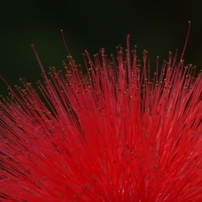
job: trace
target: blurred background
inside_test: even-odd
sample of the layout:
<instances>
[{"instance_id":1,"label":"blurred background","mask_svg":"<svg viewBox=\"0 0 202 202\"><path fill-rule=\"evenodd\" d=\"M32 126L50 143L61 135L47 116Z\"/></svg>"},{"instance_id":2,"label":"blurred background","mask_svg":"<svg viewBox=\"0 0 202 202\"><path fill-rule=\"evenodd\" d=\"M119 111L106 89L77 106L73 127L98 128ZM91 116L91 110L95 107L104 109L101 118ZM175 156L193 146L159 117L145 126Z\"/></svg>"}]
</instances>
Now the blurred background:
<instances>
[{"instance_id":1,"label":"blurred background","mask_svg":"<svg viewBox=\"0 0 202 202\"><path fill-rule=\"evenodd\" d=\"M23 77L35 85L36 81L41 79L41 71L38 64L30 44L34 44L44 66L47 72L49 66L54 66L58 69L63 69L62 62L66 58L67 54L61 36L60 29L64 30L67 43L72 54L77 63L83 65L82 53L87 49L91 55L99 52L100 48L104 48L108 54L112 53L116 53L115 47L120 44L125 47L127 34L131 34L131 47L137 44L139 57L141 60L143 50L146 49L149 53L149 58L152 62L151 64L155 66L156 56L160 56L160 61L168 58L168 51L175 52L176 48L182 51L187 32L188 21L192 21L190 37L185 55L185 64L191 63L198 66L199 71L202 66L202 0L187 1L181 0L170 1L154 0L150 1L140 0L96 0L92 1L88 0L17 0L10 1L6 0L1 0L0 13L0 73L11 86L17 85L21 85L19 78ZM0 81L0 94L7 95L7 88L3 81Z\"/></svg>"}]
</instances>

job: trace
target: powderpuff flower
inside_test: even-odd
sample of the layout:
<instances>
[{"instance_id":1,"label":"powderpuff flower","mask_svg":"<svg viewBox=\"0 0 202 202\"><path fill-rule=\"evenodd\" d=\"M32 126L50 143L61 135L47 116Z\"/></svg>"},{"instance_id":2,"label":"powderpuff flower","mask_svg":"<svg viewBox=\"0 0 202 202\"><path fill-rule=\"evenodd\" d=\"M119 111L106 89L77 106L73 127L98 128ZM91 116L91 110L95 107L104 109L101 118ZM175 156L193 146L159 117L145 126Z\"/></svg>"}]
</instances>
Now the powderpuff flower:
<instances>
[{"instance_id":1,"label":"powderpuff flower","mask_svg":"<svg viewBox=\"0 0 202 202\"><path fill-rule=\"evenodd\" d=\"M130 51L128 35L126 55L121 47L117 48L117 58L106 56L104 49L92 58L86 50L84 58L87 73L82 72L70 55L68 58L68 64L64 62L65 72L57 71L54 67L50 68L49 75L45 73L35 49L34 50L42 69L44 82L38 82L40 97L32 86L32 85L23 79L24 90L18 87L16 92L10 87L10 98L2 98L0 106L0 152L1 158L0 169L0 201L34 202L38 201L47 202L63 201L94 202L125 202L129 201L140 202L160 202L164 201L173 202L197 202L202 201L202 130L201 125L202 103L201 98L202 76L201 72L195 79L195 68L190 65L185 66L183 60L184 50L179 63L176 54L169 53L168 61L163 63L160 72L158 58L154 77L150 77L150 65L147 58L147 51L143 52L143 62L139 62L136 50Z\"/></svg>"}]
</instances>

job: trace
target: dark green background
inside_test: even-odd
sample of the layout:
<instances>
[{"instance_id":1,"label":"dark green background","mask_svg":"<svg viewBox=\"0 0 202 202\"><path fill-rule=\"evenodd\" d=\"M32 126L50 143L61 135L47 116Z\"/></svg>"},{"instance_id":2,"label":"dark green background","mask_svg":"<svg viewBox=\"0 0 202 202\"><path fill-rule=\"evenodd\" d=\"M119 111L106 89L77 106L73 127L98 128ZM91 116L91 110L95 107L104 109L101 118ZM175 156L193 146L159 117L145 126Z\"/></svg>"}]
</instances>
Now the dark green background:
<instances>
[{"instance_id":1,"label":"dark green background","mask_svg":"<svg viewBox=\"0 0 202 202\"><path fill-rule=\"evenodd\" d=\"M125 45L126 35L131 33L131 45L138 45L139 58L142 58L142 50L146 48L149 53L149 58L154 66L156 57L160 55L160 60L167 59L168 51L174 52L176 48L182 50L187 31L188 21L192 21L192 25L191 32L187 49L185 56L185 63L192 63L196 65L201 69L202 63L201 54L202 56L202 11L202 0L188 1L183 0L167 1L145 1L127 0L121 1L105 0L101 1L79 0L70 1L60 0L1 0L0 11L0 73L11 85L20 84L19 78L24 77L29 81L34 83L41 78L40 69L30 45L33 43L36 47L44 66L48 72L48 66L55 66L59 69L62 69L62 60L66 58L66 52L61 38L60 29L64 29L67 43L73 56L79 64L82 63L82 53L86 49L92 54L98 52L100 48L105 48L107 53L115 53L115 47L119 44ZM4 83L0 80L0 94L6 95L7 89Z\"/></svg>"}]
</instances>

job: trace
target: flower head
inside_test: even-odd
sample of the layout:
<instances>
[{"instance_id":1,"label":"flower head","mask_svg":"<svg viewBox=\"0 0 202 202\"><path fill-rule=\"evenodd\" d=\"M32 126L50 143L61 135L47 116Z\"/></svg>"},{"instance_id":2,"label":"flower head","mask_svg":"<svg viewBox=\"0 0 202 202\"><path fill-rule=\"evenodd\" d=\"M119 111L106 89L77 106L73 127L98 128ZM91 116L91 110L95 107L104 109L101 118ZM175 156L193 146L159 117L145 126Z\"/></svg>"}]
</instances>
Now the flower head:
<instances>
[{"instance_id":1,"label":"flower head","mask_svg":"<svg viewBox=\"0 0 202 202\"><path fill-rule=\"evenodd\" d=\"M117 48L117 60L112 56L110 60L106 55L104 49L92 59L86 50L85 54L86 74L81 71L75 63L71 56L68 57L69 63L64 62L65 72L59 71L52 67L48 76L42 67L44 83L38 82L38 86L41 92L41 98L29 82L22 80L25 89L18 88L16 92L10 88L11 99L2 99L0 113L0 142L1 168L0 190L1 201L22 201L26 202L49 201L133 201L200 201L202 197L202 145L201 122L202 104L201 97L202 73L194 78L195 67L190 65L184 66L183 58L177 63L177 53L173 57L170 52L168 61L163 63L161 70L159 71L158 59L154 77L150 79L150 67L147 57L147 51L143 52L143 62L139 62L135 48L130 54L129 44L125 55L121 47Z\"/></svg>"}]
</instances>

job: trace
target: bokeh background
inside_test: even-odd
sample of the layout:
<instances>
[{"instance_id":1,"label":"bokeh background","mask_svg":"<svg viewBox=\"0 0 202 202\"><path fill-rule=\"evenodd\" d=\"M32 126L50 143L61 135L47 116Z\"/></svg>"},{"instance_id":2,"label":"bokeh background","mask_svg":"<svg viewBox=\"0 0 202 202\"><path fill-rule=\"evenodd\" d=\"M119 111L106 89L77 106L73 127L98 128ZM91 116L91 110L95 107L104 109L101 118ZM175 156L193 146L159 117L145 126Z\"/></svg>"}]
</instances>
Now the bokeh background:
<instances>
[{"instance_id":1,"label":"bokeh background","mask_svg":"<svg viewBox=\"0 0 202 202\"><path fill-rule=\"evenodd\" d=\"M1 0L0 13L0 73L11 86L20 85L19 78L23 77L34 84L37 80L41 79L40 69L30 45L34 44L36 47L46 71L48 71L48 66L54 66L58 69L63 69L62 62L66 57L67 54L61 37L60 30L64 29L67 43L74 58L78 64L83 64L82 58L82 54L86 48L92 55L98 52L100 48L105 48L107 53L115 53L115 47L120 44L125 47L127 34L131 34L131 46L137 45L140 59L145 48L149 53L149 57L154 67L157 54L161 61L168 58L168 51L175 52L176 48L182 51L185 40L189 20L192 21L191 32L185 56L185 64L191 63L198 66L200 71L202 64L202 0L196 0L191 1L179 0L171 1L157 0L148 1L144 0L96 0L92 1L88 0L12 0ZM0 94L7 95L7 88L3 81L0 81Z\"/></svg>"}]
</instances>

